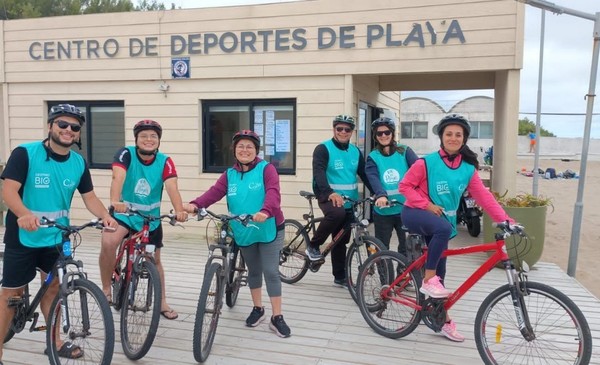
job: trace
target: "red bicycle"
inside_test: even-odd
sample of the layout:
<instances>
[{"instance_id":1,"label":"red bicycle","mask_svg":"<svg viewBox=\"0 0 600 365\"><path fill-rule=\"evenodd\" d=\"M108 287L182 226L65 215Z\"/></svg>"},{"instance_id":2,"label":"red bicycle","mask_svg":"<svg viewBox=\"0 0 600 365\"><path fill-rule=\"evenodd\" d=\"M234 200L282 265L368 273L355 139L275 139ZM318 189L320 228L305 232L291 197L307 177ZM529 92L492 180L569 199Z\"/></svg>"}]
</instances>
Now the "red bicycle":
<instances>
[{"instance_id":1,"label":"red bicycle","mask_svg":"<svg viewBox=\"0 0 600 365\"><path fill-rule=\"evenodd\" d=\"M112 304L115 309L121 311L120 324L121 341L124 353L129 359L137 360L143 357L149 350L155 338L159 322L160 314L162 289L158 270L153 255L155 247L149 240L150 222L168 218L171 225L176 225L176 214L168 214L157 216L146 215L133 208L129 208L125 214L132 215L137 215L143 218L143 225L141 230L137 232L133 231L121 243L117 251L117 258L112 277Z\"/></svg>"},{"instance_id":2,"label":"red bicycle","mask_svg":"<svg viewBox=\"0 0 600 365\"><path fill-rule=\"evenodd\" d=\"M412 262L398 252L384 251L374 254L367 259L358 277L357 291L359 296L359 306L362 316L375 332L389 338L401 338L413 332L421 320L437 333L445 323L447 311L488 272L498 263L502 263L508 283L496 289L485 298L476 314L474 334L478 351L485 364L589 364L592 350L592 339L590 329L586 319L575 303L563 293L548 285L528 281L525 271L517 272L506 251L505 239L512 236L516 246L527 243L527 238L521 226L504 223L496 223L501 232L495 234L496 242L458 248L447 249L442 257L471 254L480 252L493 251L491 256L446 299L425 298L418 290L422 283L422 273L427 257L427 250L420 235L411 235L407 241L417 243L416 250L423 253Z\"/></svg>"}]
</instances>

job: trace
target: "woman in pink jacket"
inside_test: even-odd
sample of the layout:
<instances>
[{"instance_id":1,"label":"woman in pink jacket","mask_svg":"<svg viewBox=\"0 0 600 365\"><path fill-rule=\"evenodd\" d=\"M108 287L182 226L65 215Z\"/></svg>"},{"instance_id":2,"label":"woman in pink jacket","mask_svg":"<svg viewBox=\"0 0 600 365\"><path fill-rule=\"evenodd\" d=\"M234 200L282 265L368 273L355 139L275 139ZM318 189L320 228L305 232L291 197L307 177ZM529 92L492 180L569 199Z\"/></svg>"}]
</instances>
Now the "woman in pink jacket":
<instances>
[{"instance_id":1,"label":"woman in pink jacket","mask_svg":"<svg viewBox=\"0 0 600 365\"><path fill-rule=\"evenodd\" d=\"M407 198L402 213L402 220L410 233L417 233L423 236L428 246L428 254L423 281L420 292L434 298L447 298L451 292L444 287L444 279L446 272L446 258L441 258L443 251L447 249L449 240L456 235L456 213L461 197L466 189L480 206L497 222L508 220L514 222L496 201L492 194L485 188L477 172L479 166L476 154L466 145L471 129L467 120L462 115L452 114L443 118L437 126L437 132L441 142L441 149L416 161L408 171L399 185L399 192ZM452 341L461 342L465 339L457 330L454 322L448 316L446 323L442 328L441 332Z\"/></svg>"}]
</instances>

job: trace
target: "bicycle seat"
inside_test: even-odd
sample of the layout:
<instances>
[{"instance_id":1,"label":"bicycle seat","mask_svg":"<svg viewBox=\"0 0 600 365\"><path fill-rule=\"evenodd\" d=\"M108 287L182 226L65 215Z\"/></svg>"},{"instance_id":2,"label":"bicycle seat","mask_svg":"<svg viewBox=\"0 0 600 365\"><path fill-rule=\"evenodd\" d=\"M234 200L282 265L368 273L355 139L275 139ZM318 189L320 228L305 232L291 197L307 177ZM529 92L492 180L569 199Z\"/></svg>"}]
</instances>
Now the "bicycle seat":
<instances>
[{"instance_id":1,"label":"bicycle seat","mask_svg":"<svg viewBox=\"0 0 600 365\"><path fill-rule=\"evenodd\" d=\"M303 190L299 192L299 196L300 195L305 198L310 200L311 199L316 198L316 195L310 192L304 191Z\"/></svg>"}]
</instances>

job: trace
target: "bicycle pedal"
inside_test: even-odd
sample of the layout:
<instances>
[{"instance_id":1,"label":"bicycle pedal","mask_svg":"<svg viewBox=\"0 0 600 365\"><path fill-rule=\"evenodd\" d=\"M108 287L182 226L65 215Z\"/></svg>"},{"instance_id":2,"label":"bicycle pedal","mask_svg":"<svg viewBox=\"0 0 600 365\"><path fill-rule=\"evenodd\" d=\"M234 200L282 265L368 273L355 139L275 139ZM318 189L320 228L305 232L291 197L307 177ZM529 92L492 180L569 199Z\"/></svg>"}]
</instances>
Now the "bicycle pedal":
<instances>
[{"instance_id":1,"label":"bicycle pedal","mask_svg":"<svg viewBox=\"0 0 600 365\"><path fill-rule=\"evenodd\" d=\"M19 296L20 297L12 297L8 298L8 307L16 307L22 304L24 301L23 297Z\"/></svg>"},{"instance_id":2,"label":"bicycle pedal","mask_svg":"<svg viewBox=\"0 0 600 365\"><path fill-rule=\"evenodd\" d=\"M45 326L41 326L35 327L30 329L30 332L34 332L45 331L47 330L47 326L43 325Z\"/></svg>"}]
</instances>

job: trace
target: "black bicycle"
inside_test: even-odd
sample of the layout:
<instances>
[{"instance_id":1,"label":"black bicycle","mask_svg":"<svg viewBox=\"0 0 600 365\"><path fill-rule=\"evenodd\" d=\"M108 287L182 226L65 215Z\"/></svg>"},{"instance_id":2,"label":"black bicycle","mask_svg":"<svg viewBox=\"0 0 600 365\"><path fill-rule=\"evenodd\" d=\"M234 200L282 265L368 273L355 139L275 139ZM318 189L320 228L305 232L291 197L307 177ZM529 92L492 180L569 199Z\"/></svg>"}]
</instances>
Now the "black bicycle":
<instances>
[{"instance_id":1,"label":"black bicycle","mask_svg":"<svg viewBox=\"0 0 600 365\"><path fill-rule=\"evenodd\" d=\"M198 301L193 336L193 350L195 361L204 362L209 356L216 333L219 318L223 304L223 294L225 293L226 304L231 308L235 305L240 288L247 284L247 271L244 259L230 230L230 221L237 221L247 226L253 216L247 214L237 215L219 215L202 208L198 213L198 221L208 216L216 220L220 232L217 243L209 245L209 254L204 273L204 278Z\"/></svg>"},{"instance_id":2,"label":"black bicycle","mask_svg":"<svg viewBox=\"0 0 600 365\"><path fill-rule=\"evenodd\" d=\"M109 365L112 360L114 345L114 326L109 304L101 289L86 277L82 261L74 259L74 252L81 242L80 231L88 227L104 229L101 220L93 220L81 226L67 226L46 218L40 219L41 227L56 227L61 231L62 241L58 246L59 256L52 270L42 284L34 298L30 302L29 286L25 285L23 296L10 298L8 306L16 311L7 334L4 338L4 343L10 341L16 333L20 333L25 327L27 322L31 322L29 332L46 330L47 348L46 352L52 365L79 363ZM39 314L36 310L54 278L58 278L59 291L50 308L49 328L37 325ZM77 354L73 354L76 359L59 358L60 345L68 341L74 345L70 348L80 347Z\"/></svg>"},{"instance_id":3,"label":"black bicycle","mask_svg":"<svg viewBox=\"0 0 600 365\"><path fill-rule=\"evenodd\" d=\"M369 197L362 199L356 200L343 196L344 201L350 202L354 213L352 221L329 242L321 247L322 259L314 262L308 258L305 252L307 245L310 241L309 234L313 236L316 230L316 225L322 221L324 217L315 217L313 203L316 197L312 192L300 191L300 195L308 200L309 206L309 213L302 215L306 221L304 225L293 219L285 219L285 237L283 247L280 254L279 272L282 281L290 284L295 283L302 279L309 269L313 272L317 272L325 261L326 256L346 233L351 231L351 239L346 258L346 278L349 291L353 299L357 301L356 286L356 280L364 262L369 255L386 249L384 245L378 238L371 236L367 230L369 223L368 219L360 219L364 203L373 203L373 198Z\"/></svg>"}]
</instances>

